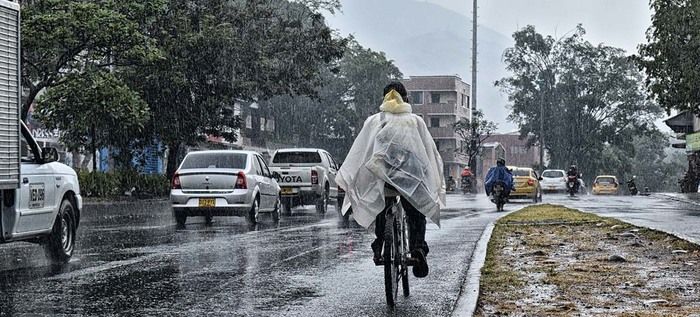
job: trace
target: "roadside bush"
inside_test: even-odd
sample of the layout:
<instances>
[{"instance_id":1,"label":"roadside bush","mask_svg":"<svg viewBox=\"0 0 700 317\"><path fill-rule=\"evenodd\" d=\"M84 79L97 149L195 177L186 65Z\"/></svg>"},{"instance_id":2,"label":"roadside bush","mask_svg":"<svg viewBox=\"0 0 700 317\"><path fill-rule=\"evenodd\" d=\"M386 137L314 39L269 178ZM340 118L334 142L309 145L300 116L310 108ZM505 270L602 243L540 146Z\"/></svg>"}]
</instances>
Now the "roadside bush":
<instances>
[{"instance_id":1,"label":"roadside bush","mask_svg":"<svg viewBox=\"0 0 700 317\"><path fill-rule=\"evenodd\" d=\"M170 185L166 176L162 175L142 175L135 171L120 171L107 173L97 172L93 173L89 172L83 172L79 173L79 180L82 194L86 197L103 198L113 198L123 196L130 196L140 198L165 197L169 194L170 189Z\"/></svg>"}]
</instances>

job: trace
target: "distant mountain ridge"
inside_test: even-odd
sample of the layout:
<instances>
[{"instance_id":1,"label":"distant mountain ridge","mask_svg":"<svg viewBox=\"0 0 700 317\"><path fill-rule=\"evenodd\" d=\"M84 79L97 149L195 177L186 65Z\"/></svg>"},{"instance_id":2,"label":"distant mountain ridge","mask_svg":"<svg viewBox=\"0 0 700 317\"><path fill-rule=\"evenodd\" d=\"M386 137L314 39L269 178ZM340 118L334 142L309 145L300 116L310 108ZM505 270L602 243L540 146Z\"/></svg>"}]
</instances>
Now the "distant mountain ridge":
<instances>
[{"instance_id":1,"label":"distant mountain ridge","mask_svg":"<svg viewBox=\"0 0 700 317\"><path fill-rule=\"evenodd\" d=\"M459 75L466 82L471 83L471 18L434 4L413 0L343 0L342 12L332 16L327 16L330 25L344 35L352 34L363 46L386 53L388 58L394 60L405 76L418 75ZM505 108L507 100L492 83L508 74L502 61L502 53L512 42L509 37L486 27L480 26L479 31L478 99L477 107L484 110L489 120L499 123L499 130L506 131L513 130L514 126L504 120L510 111Z\"/></svg>"}]
</instances>

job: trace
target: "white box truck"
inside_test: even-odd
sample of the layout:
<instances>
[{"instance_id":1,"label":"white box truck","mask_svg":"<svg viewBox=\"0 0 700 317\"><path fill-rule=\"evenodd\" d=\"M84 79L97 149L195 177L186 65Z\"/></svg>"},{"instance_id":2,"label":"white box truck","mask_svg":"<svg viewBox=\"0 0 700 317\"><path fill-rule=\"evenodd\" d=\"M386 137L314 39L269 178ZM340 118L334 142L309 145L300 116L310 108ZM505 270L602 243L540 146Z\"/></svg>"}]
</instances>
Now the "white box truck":
<instances>
[{"instance_id":1,"label":"white box truck","mask_svg":"<svg viewBox=\"0 0 700 317\"><path fill-rule=\"evenodd\" d=\"M77 175L71 168L58 162L58 151L54 148L40 148L27 127L21 120L20 39L20 7L18 3L0 0L0 230L0 243L25 241L43 244L47 255L53 262L66 263L73 254L82 203Z\"/></svg>"}]
</instances>

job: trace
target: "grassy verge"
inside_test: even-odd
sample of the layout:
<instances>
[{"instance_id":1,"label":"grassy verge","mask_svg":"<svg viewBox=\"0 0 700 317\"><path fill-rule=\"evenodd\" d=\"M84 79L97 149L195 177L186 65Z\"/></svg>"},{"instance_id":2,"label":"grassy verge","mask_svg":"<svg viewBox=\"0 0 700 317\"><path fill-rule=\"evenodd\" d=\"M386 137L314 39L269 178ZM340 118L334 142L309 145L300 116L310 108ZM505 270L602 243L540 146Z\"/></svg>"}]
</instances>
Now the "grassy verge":
<instances>
[{"instance_id":1,"label":"grassy verge","mask_svg":"<svg viewBox=\"0 0 700 317\"><path fill-rule=\"evenodd\" d=\"M486 262L482 271L480 296L477 311L478 316L506 315L511 316L568 316L572 315L611 316L679 316L700 315L700 269L700 247L679 238L656 231L638 227L616 220L553 205L540 205L527 208L507 216L498 221L488 246Z\"/></svg>"}]
</instances>

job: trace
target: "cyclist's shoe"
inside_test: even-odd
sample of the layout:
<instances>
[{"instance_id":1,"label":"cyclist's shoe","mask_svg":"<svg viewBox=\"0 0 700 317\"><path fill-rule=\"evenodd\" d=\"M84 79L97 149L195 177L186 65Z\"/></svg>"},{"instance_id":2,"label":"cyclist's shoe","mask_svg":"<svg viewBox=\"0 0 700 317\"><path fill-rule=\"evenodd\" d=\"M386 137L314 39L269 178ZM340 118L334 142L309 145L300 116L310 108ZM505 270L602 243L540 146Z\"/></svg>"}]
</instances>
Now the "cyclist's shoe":
<instances>
[{"instance_id":1,"label":"cyclist's shoe","mask_svg":"<svg viewBox=\"0 0 700 317\"><path fill-rule=\"evenodd\" d=\"M415 277L419 278L423 278L427 276L429 272L429 269L424 251L421 249L414 249L411 253L411 257L415 259L415 263L412 270Z\"/></svg>"},{"instance_id":2,"label":"cyclist's shoe","mask_svg":"<svg viewBox=\"0 0 700 317\"><path fill-rule=\"evenodd\" d=\"M382 249L383 241L379 239L375 239L375 240L371 245L373 251L374 257L373 255L373 260L376 265L380 265L381 264L383 259L382 254Z\"/></svg>"}]
</instances>

